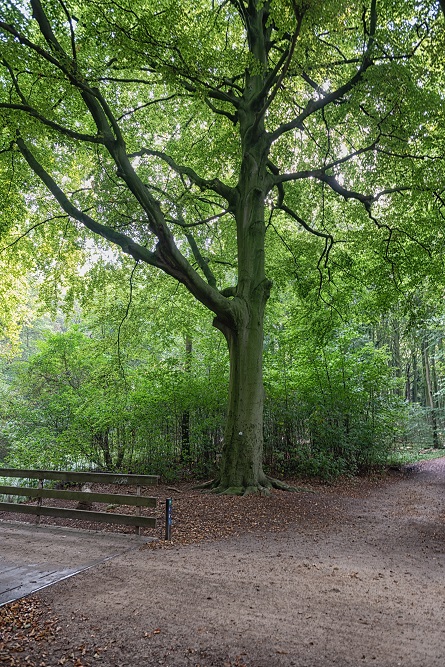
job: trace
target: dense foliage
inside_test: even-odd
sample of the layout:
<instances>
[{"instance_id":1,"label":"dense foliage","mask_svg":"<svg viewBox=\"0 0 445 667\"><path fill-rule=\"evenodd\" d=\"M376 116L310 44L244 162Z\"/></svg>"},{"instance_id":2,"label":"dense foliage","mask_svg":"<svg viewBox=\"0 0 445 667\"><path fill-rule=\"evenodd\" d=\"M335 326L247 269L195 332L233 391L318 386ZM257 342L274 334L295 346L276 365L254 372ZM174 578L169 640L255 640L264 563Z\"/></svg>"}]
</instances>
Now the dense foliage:
<instances>
[{"instance_id":1,"label":"dense foliage","mask_svg":"<svg viewBox=\"0 0 445 667\"><path fill-rule=\"evenodd\" d=\"M9 464L24 467L97 467L101 469L161 473L165 479L214 475L221 453L227 398L228 353L215 331L207 323L205 313L179 293L169 293L169 285L158 286L158 298L146 303L147 289L135 288L129 304L128 271L116 267L101 291L97 285L97 266L94 270L96 286L94 294L85 299L89 309L82 318L79 308L73 324L60 313L54 324L41 318L23 332L23 355L3 364L3 389L0 431L4 449L2 454ZM360 473L388 463L405 443L432 447L434 434L426 422L430 412L420 345L415 342L414 333L399 335L399 365L395 365L395 320L389 325L382 320L379 329L362 325L365 314L359 304L350 304L348 325L325 306L323 328L319 306L314 323L310 316L310 302L303 303L289 292L284 304L271 301L270 315L272 323L265 344L265 461L269 471L282 475L318 476L329 479L338 475ZM419 355L415 395L410 364L415 353ZM431 357L438 379L444 374L436 352ZM444 409L435 407L440 432Z\"/></svg>"},{"instance_id":2,"label":"dense foliage","mask_svg":"<svg viewBox=\"0 0 445 667\"><path fill-rule=\"evenodd\" d=\"M1 235L5 258L0 266L6 277L0 289L7 321L2 327L12 355L33 300L64 312L63 331L45 335L37 350L5 370L7 400L2 406L8 446L15 461L52 459L54 465L85 463L108 467L165 466L167 459L207 469L219 463L213 487L223 493L263 492L280 484L263 470L263 461L287 471L359 470L384 459L398 431L402 411L405 341L420 339L421 360L413 353L410 363L423 368L422 391L430 414L434 445L441 445L436 401L440 391L429 335L431 291L442 292L444 196L443 71L444 23L438 2L370 0L359 6L340 0L221 0L91 1L32 0L16 3L0 0ZM210 329L209 311L228 348L225 353ZM386 336L391 319L398 322L398 329ZM75 310L77 327L66 317Z\"/></svg>"}]
</instances>

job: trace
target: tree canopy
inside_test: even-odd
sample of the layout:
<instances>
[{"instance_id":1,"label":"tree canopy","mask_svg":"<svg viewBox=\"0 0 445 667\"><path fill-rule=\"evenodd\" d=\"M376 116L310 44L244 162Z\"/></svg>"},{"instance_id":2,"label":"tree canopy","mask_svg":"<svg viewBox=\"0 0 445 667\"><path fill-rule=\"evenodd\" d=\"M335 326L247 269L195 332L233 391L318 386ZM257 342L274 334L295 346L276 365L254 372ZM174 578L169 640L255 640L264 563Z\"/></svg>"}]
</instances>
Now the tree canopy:
<instances>
[{"instance_id":1,"label":"tree canopy","mask_svg":"<svg viewBox=\"0 0 445 667\"><path fill-rule=\"evenodd\" d=\"M443 68L436 58L444 44L443 18L438 4L370 0L357 7L341 0L217 0L98 1L33 0L15 3L2 0L0 22L2 147L0 151L4 201L20 202L27 214L2 216L3 244L15 250L21 236L31 254L61 275L76 265L95 237L116 245L134 260L156 267L180 283L214 315L214 324L226 337L230 358L229 398L224 450L215 490L233 493L261 491L279 483L267 477L262 469L263 401L262 367L264 312L272 287L271 266L282 265L302 290L312 289L304 246L311 238L319 298L332 302L336 273L361 273L363 258L380 266L370 289L379 290L378 280L411 294L425 276L440 271L443 246ZM281 289L278 269L275 290Z\"/></svg>"}]
</instances>

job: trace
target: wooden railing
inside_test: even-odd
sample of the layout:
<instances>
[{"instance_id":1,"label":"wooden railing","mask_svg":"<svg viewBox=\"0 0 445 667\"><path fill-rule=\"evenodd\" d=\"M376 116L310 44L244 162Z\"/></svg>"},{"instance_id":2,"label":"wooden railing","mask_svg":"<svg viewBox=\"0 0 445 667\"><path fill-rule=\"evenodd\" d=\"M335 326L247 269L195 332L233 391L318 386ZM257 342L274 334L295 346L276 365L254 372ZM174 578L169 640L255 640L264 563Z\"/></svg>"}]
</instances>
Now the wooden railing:
<instances>
[{"instance_id":1,"label":"wooden railing","mask_svg":"<svg viewBox=\"0 0 445 667\"><path fill-rule=\"evenodd\" d=\"M142 527L156 528L156 518L140 516L142 507L156 507L158 499L141 495L141 487L158 484L158 476L107 473L54 471L0 468L0 477L10 477L24 479L34 479L39 481L38 487L0 485L0 495L17 496L37 499L37 505L8 502L0 502L0 511L29 514L37 516L38 523L41 516L48 516L114 524L134 526L138 535ZM81 485L88 483L111 484L136 487L136 494L98 493L91 491L77 491L70 489L44 488L44 480L53 480L59 482L75 483ZM95 511L88 509L75 509L50 506L45 506L41 503L43 498L48 499L70 500L88 504L95 503L104 503L110 505L124 505L136 507L138 514L117 514L107 511Z\"/></svg>"}]
</instances>

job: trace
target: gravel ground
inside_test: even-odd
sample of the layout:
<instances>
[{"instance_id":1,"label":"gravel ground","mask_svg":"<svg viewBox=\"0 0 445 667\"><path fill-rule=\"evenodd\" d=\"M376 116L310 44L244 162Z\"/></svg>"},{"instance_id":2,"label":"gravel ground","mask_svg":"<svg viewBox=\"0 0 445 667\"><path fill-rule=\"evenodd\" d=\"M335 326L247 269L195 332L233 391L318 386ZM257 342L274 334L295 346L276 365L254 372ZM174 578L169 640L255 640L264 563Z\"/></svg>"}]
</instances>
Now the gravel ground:
<instances>
[{"instance_id":1,"label":"gravel ground","mask_svg":"<svg viewBox=\"0 0 445 667\"><path fill-rule=\"evenodd\" d=\"M22 601L0 609L0 663L9 666L55 667L62 664L70 667L156 665L175 667L325 667L329 666L442 667L445 663L445 458L425 462L385 479L357 480L331 487L316 487L294 494L276 491L270 498L231 498L198 494L187 485L157 490L161 497L167 493L174 497L173 541L156 543L122 555Z\"/></svg>"}]
</instances>

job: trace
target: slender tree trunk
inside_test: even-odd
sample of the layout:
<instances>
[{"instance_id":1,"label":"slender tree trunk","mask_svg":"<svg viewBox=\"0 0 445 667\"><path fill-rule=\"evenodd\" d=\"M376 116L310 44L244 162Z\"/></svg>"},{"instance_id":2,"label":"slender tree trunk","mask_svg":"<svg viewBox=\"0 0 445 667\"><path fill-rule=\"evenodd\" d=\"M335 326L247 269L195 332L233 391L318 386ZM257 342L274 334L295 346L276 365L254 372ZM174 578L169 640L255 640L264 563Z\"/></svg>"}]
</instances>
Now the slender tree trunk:
<instances>
[{"instance_id":1,"label":"slender tree trunk","mask_svg":"<svg viewBox=\"0 0 445 667\"><path fill-rule=\"evenodd\" d=\"M422 337L422 351L425 382L425 396L427 405L430 410L432 430L433 440L433 446L436 450L440 448L438 432L433 386L432 381L429 352L427 336Z\"/></svg>"},{"instance_id":2,"label":"slender tree trunk","mask_svg":"<svg viewBox=\"0 0 445 667\"><path fill-rule=\"evenodd\" d=\"M433 418L434 428L434 436L433 438L434 448L439 449L444 448L440 440L439 429L439 423L438 414L440 414L439 407L439 403L438 399L439 391L438 377L437 375L435 358L436 354L436 345L434 345L433 355L431 357L431 380L433 392L433 400L434 408L433 412L434 414Z\"/></svg>"},{"instance_id":3,"label":"slender tree trunk","mask_svg":"<svg viewBox=\"0 0 445 667\"><path fill-rule=\"evenodd\" d=\"M438 373L436 373L437 387L437 397L436 404L439 415L439 419L441 430L443 427L444 422L443 415L443 410L444 406L443 401L443 388L442 375L440 371L444 356L443 352L443 338L439 335L437 342L437 357L439 365Z\"/></svg>"},{"instance_id":4,"label":"slender tree trunk","mask_svg":"<svg viewBox=\"0 0 445 667\"><path fill-rule=\"evenodd\" d=\"M119 471L122 469L124 457L126 452L126 433L127 429L125 424L117 426L116 432L117 446L117 451L115 469Z\"/></svg>"},{"instance_id":5,"label":"slender tree trunk","mask_svg":"<svg viewBox=\"0 0 445 667\"><path fill-rule=\"evenodd\" d=\"M180 458L182 462L189 461L191 452L190 447L190 409L188 408L182 412L181 419L181 451ZM185 342L185 366L184 368L186 376L189 376L191 369L192 345L192 340L187 334Z\"/></svg>"},{"instance_id":6,"label":"slender tree trunk","mask_svg":"<svg viewBox=\"0 0 445 667\"><path fill-rule=\"evenodd\" d=\"M396 378L401 378L402 374L401 363L400 340L400 324L398 320L394 320L392 323L391 347L392 351L392 364ZM395 390L396 395L401 396L402 391L398 384Z\"/></svg>"},{"instance_id":7,"label":"slender tree trunk","mask_svg":"<svg viewBox=\"0 0 445 667\"><path fill-rule=\"evenodd\" d=\"M411 365L408 361L405 366L405 400L409 402L411 398L411 386L412 388L411 382L412 378L411 373Z\"/></svg>"},{"instance_id":8,"label":"slender tree trunk","mask_svg":"<svg viewBox=\"0 0 445 667\"><path fill-rule=\"evenodd\" d=\"M412 384L411 399L412 403L418 403L419 398L418 395L418 371L417 356L416 352L413 352L412 357L412 369L413 367L412 376Z\"/></svg>"},{"instance_id":9,"label":"slender tree trunk","mask_svg":"<svg viewBox=\"0 0 445 667\"><path fill-rule=\"evenodd\" d=\"M113 463L110 449L109 440L109 436L108 431L103 431L93 435L95 441L98 445L101 451L103 456L103 460L106 470L113 470Z\"/></svg>"}]
</instances>

